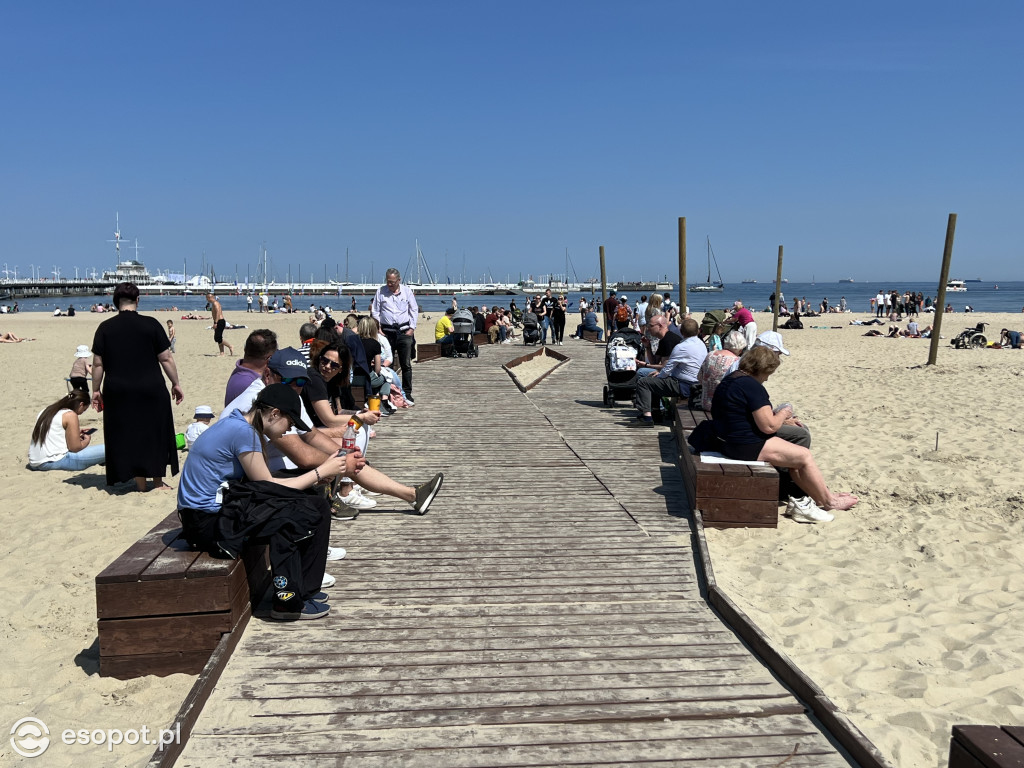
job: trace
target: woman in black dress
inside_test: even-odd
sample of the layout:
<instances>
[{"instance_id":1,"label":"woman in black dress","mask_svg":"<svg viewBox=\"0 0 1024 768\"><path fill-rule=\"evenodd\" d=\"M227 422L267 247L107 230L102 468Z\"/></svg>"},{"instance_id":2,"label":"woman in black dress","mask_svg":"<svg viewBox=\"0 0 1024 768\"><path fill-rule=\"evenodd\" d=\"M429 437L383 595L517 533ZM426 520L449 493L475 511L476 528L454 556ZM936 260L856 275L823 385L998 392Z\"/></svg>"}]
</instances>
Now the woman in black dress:
<instances>
[{"instance_id":1,"label":"woman in black dress","mask_svg":"<svg viewBox=\"0 0 1024 768\"><path fill-rule=\"evenodd\" d=\"M184 397L166 333L158 319L138 315L139 290L133 283L121 283L114 289L113 302L119 313L98 326L93 343L93 408L103 412L106 450L106 481L111 485L134 478L139 491L147 490L147 478L152 478L153 489L170 488L162 481L169 464L172 476L178 473L178 460L172 411L161 369L170 381L175 402L180 405Z\"/></svg>"}]
</instances>

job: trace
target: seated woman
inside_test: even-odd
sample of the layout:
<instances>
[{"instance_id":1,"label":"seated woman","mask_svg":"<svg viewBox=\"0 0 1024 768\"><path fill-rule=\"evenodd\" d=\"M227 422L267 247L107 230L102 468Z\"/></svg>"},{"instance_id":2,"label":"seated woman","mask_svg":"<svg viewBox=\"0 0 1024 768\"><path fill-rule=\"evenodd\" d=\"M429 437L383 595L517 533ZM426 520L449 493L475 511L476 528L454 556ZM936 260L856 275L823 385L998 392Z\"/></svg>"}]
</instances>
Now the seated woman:
<instances>
[{"instance_id":1,"label":"seated woman","mask_svg":"<svg viewBox=\"0 0 1024 768\"><path fill-rule=\"evenodd\" d=\"M63 470L76 471L105 462L105 450L103 445L91 445L91 435L96 429L86 430L81 429L79 418L90 406L90 397L87 391L76 389L66 396L46 408L39 414L32 433L28 456L28 467L33 470Z\"/></svg>"},{"instance_id":2,"label":"seated woman","mask_svg":"<svg viewBox=\"0 0 1024 768\"><path fill-rule=\"evenodd\" d=\"M359 319L357 329L365 354L368 366L366 373L367 381L366 398L377 397L381 399L380 412L389 414L393 414L397 409L391 406L390 401L391 381L382 371L381 356L382 348L380 343L377 339L380 329L378 322L373 317L365 316Z\"/></svg>"},{"instance_id":3,"label":"seated woman","mask_svg":"<svg viewBox=\"0 0 1024 768\"><path fill-rule=\"evenodd\" d=\"M356 473L366 465L361 453L333 454L317 468L296 476L276 478L271 475L263 452L265 438L280 437L294 425L309 430L302 421L299 395L288 385L279 382L262 389L247 414L236 410L204 431L194 444L181 473L177 501L184 536L192 547L219 556L237 556L246 540L268 543L274 590L271 617L278 620L317 619L327 615L326 595L320 592L324 577L330 528L330 505L321 494L303 493L322 480L345 473Z\"/></svg>"},{"instance_id":4,"label":"seated woman","mask_svg":"<svg viewBox=\"0 0 1024 768\"><path fill-rule=\"evenodd\" d=\"M798 503L786 511L796 520L802 522L828 522L835 518L826 510L848 510L858 502L857 497L847 493L833 493L828 487L809 450L774 435L792 414L792 407L787 405L775 411L772 407L764 384L781 363L779 355L767 347L759 345L747 350L740 362L739 369L722 380L715 392L711 408L715 432L723 443L722 452L728 457L743 461L759 460L788 469L793 480L814 501Z\"/></svg>"},{"instance_id":5,"label":"seated woman","mask_svg":"<svg viewBox=\"0 0 1024 768\"><path fill-rule=\"evenodd\" d=\"M734 330L725 335L722 341L722 348L709 353L702 364L698 374L698 382L701 386L701 408L706 411L711 409L714 393L722 379L731 371L747 347L746 339L742 332Z\"/></svg>"}]
</instances>

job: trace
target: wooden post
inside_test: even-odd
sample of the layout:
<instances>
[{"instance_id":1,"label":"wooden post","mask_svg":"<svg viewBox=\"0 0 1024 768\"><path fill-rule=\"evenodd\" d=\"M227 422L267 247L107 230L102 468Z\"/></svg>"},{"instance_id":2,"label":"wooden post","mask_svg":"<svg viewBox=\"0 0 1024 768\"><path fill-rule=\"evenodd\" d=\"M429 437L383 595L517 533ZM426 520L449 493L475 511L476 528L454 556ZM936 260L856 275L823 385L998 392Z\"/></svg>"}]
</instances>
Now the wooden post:
<instances>
[{"instance_id":1,"label":"wooden post","mask_svg":"<svg viewBox=\"0 0 1024 768\"><path fill-rule=\"evenodd\" d=\"M685 316L687 312L687 285L686 262L686 217L679 217L678 222L678 249L680 292L680 312Z\"/></svg>"},{"instance_id":2,"label":"wooden post","mask_svg":"<svg viewBox=\"0 0 1024 768\"><path fill-rule=\"evenodd\" d=\"M601 296L602 296L601 315L604 320L605 332L606 341L611 331L607 318L605 314L604 305L608 297L607 290L605 256L605 249L603 245L599 247L601 280L602 289Z\"/></svg>"},{"instance_id":3,"label":"wooden post","mask_svg":"<svg viewBox=\"0 0 1024 768\"><path fill-rule=\"evenodd\" d=\"M781 243L778 249L777 274L775 284L775 294L773 324L773 331L777 331L778 327L781 287L782 283L783 265L783 247Z\"/></svg>"},{"instance_id":4,"label":"wooden post","mask_svg":"<svg viewBox=\"0 0 1024 768\"><path fill-rule=\"evenodd\" d=\"M933 327L931 333L931 341L927 366L936 364L937 355L940 339L940 332L942 319L945 313L946 299L946 287L948 282L957 214L949 213L946 235L937 299L936 300Z\"/></svg>"}]
</instances>

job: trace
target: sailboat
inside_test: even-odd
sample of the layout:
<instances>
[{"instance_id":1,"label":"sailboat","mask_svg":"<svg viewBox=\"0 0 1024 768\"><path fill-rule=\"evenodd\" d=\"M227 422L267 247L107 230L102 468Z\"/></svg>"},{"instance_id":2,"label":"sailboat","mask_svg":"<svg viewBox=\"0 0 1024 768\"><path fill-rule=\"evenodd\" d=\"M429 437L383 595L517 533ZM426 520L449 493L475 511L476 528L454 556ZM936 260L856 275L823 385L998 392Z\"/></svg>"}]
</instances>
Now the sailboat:
<instances>
[{"instance_id":1,"label":"sailboat","mask_svg":"<svg viewBox=\"0 0 1024 768\"><path fill-rule=\"evenodd\" d=\"M710 245L710 240L708 235L707 241L708 263L708 270L706 282L693 284L688 286L688 291L697 292L722 292L724 289L724 284L712 249ZM718 275L717 283L711 280L711 266L714 260L715 270Z\"/></svg>"}]
</instances>

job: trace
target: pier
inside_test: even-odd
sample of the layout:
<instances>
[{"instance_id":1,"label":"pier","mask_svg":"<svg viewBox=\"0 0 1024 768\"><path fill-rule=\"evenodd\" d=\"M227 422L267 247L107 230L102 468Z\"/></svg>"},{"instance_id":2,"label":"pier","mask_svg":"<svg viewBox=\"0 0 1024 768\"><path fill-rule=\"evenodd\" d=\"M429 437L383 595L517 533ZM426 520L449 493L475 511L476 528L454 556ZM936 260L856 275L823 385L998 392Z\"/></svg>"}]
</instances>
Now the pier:
<instances>
[{"instance_id":1,"label":"pier","mask_svg":"<svg viewBox=\"0 0 1024 768\"><path fill-rule=\"evenodd\" d=\"M197 768L233 765L460 767L598 765L816 766L885 765L858 731L840 738L807 712L815 705L799 697L708 603L706 578L669 428L635 428L626 409L602 406L603 347L579 341L560 348L572 359L527 393L521 393L500 365L524 352L521 345L485 345L478 359L440 359L415 366L417 407L386 420L369 453L375 465L402 482L419 482L440 469L446 482L426 517L387 499L352 522L334 522L330 543L348 549L347 558L327 565L337 581L327 619L284 625L253 618L196 723L176 765ZM188 728L196 713L185 706L181 717Z\"/></svg>"}]
</instances>

